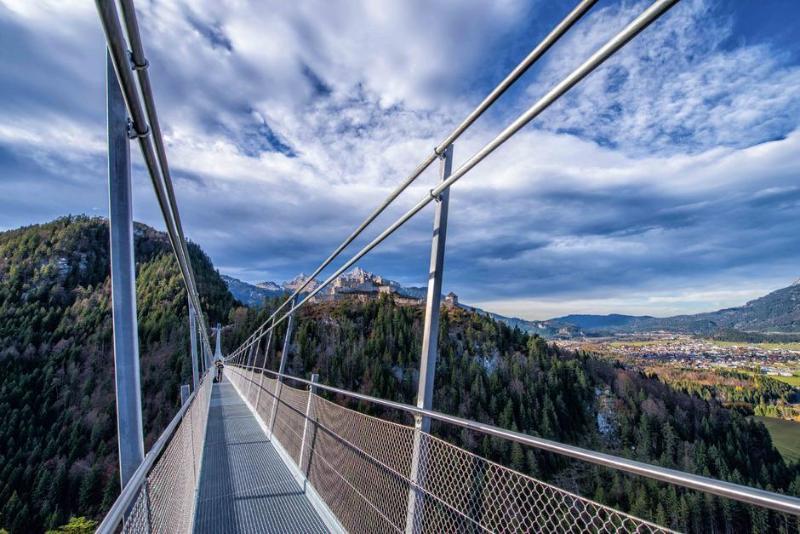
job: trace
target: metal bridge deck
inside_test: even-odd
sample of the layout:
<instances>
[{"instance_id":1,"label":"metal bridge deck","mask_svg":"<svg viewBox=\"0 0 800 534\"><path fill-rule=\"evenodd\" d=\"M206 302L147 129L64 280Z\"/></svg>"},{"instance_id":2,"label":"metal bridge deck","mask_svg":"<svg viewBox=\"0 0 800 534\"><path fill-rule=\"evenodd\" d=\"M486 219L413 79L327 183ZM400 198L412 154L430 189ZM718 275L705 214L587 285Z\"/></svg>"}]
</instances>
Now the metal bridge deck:
<instances>
[{"instance_id":1,"label":"metal bridge deck","mask_svg":"<svg viewBox=\"0 0 800 534\"><path fill-rule=\"evenodd\" d=\"M300 487L268 439L254 416L226 378L223 383L213 385L200 481L194 532L199 533L328 532Z\"/></svg>"}]
</instances>

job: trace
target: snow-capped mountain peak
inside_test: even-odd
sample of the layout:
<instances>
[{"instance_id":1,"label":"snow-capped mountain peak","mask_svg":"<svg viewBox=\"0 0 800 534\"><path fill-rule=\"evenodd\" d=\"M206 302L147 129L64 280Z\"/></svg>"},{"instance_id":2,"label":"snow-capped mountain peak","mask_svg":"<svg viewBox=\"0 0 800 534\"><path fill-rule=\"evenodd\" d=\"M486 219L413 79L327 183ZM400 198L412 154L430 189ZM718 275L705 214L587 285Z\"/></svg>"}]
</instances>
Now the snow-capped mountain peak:
<instances>
[{"instance_id":1,"label":"snow-capped mountain peak","mask_svg":"<svg viewBox=\"0 0 800 534\"><path fill-rule=\"evenodd\" d=\"M294 291L300 287L308 280L308 276L301 272L298 276L291 280L283 283L282 286L284 289ZM306 291L311 291L317 287L319 283L315 280L312 280L305 288Z\"/></svg>"},{"instance_id":2,"label":"snow-capped mountain peak","mask_svg":"<svg viewBox=\"0 0 800 534\"><path fill-rule=\"evenodd\" d=\"M279 285L274 282L270 281L266 281L255 284L256 287L270 291L280 291L283 289Z\"/></svg>"}]
</instances>

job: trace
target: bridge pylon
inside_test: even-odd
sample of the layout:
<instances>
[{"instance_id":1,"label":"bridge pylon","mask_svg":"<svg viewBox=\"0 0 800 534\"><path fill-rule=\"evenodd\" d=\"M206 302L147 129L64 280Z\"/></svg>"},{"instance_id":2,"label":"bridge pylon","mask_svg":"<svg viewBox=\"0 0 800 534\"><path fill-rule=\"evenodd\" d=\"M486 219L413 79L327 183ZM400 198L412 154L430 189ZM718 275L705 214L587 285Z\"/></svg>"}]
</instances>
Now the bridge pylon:
<instances>
[{"instance_id":1,"label":"bridge pylon","mask_svg":"<svg viewBox=\"0 0 800 534\"><path fill-rule=\"evenodd\" d=\"M216 330L216 338L215 349L214 360L222 360L223 358L221 351L221 333L222 329L220 323L217 323Z\"/></svg>"}]
</instances>

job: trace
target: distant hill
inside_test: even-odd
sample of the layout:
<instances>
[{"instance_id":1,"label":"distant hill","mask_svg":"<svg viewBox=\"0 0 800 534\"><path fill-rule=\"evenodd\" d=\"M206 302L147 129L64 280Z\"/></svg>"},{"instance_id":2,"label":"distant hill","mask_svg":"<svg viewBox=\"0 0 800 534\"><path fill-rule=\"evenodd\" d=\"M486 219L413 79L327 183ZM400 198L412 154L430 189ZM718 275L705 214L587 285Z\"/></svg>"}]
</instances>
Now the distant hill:
<instances>
[{"instance_id":1,"label":"distant hill","mask_svg":"<svg viewBox=\"0 0 800 534\"><path fill-rule=\"evenodd\" d=\"M502 322L512 328L517 328L521 331L528 334L537 334L543 337L554 337L558 334L559 328L573 330L572 325L556 325L550 324L544 321L532 321L516 317L510 317L486 311L482 309L466 305L459 305L463 308L488 317L496 321Z\"/></svg>"},{"instance_id":2,"label":"distant hill","mask_svg":"<svg viewBox=\"0 0 800 534\"><path fill-rule=\"evenodd\" d=\"M729 334L739 332L778 333L800 333L800 280L788 287L780 289L740 306L706 313L673 316L664 318L618 314L597 315L593 314L572 314L543 321L535 321L505 316L460 303L460 307L478 312L527 333L535 333L547 338L659 331L708 335L723 332ZM383 288L404 298L424 300L426 293L426 287L404 286L397 282L356 267L350 272L342 274L332 285L321 292L317 300L334 300L353 294L378 294ZM264 282L254 285L229 276L221 275L232 294L249 308L263 307L265 299L289 294L308 278L305 274L300 274L292 280L278 284L274 282ZM318 283L315 279L308 287L315 288Z\"/></svg>"},{"instance_id":3,"label":"distant hill","mask_svg":"<svg viewBox=\"0 0 800 534\"><path fill-rule=\"evenodd\" d=\"M774 291L767 295L751 301L740 307L725 309L710 313L686 316L701 324L705 321L712 323L719 328L728 328L743 331L776 332L800 332L800 283L796 282L790 286ZM672 319L678 320L683 317L677 317Z\"/></svg>"},{"instance_id":4,"label":"distant hill","mask_svg":"<svg viewBox=\"0 0 800 534\"><path fill-rule=\"evenodd\" d=\"M555 325L572 325L585 330L597 329L614 328L630 326L639 322L653 319L653 317L647 316L635 316L616 314L602 315L580 314L572 314L565 316L549 320L548 323Z\"/></svg>"},{"instance_id":5,"label":"distant hill","mask_svg":"<svg viewBox=\"0 0 800 534\"><path fill-rule=\"evenodd\" d=\"M546 324L555 327L571 325L579 329L583 333L624 333L654 331L664 331L685 333L710 334L722 331L754 332L763 333L800 333L800 283L796 282L790 286L774 291L762 297L748 302L742 306L705 313L658 318L647 316L634 316L614 314L608 315L569 315L548 320Z\"/></svg>"}]
</instances>

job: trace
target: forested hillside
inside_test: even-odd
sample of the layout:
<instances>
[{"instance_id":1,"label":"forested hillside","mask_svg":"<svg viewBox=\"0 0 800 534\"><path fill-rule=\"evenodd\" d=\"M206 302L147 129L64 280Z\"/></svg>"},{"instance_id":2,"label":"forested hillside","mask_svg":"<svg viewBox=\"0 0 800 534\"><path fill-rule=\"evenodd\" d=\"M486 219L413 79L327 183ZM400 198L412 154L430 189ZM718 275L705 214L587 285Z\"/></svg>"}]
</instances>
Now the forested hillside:
<instances>
[{"instance_id":1,"label":"forested hillside","mask_svg":"<svg viewBox=\"0 0 800 534\"><path fill-rule=\"evenodd\" d=\"M0 408L0 527L15 533L39 532L66 523L71 515L96 517L108 508L119 491L116 435L107 223L103 218L65 217L52 222L0 233ZM143 225L136 225L137 290L143 397L143 415L147 449L174 414L179 404L179 385L190 380L186 297L177 265L165 235ZM204 307L211 321L225 321L234 302L207 256L196 245L188 246Z\"/></svg>"},{"instance_id":2,"label":"forested hillside","mask_svg":"<svg viewBox=\"0 0 800 534\"><path fill-rule=\"evenodd\" d=\"M585 355L560 351L537 336L529 336L486 317L457 308L443 308L434 403L437 410L537 435L683 470L773 490L800 494L800 467L786 464L772 445L765 427L713 401L675 390L659 380ZM421 335L422 307L397 305L390 297L365 303L353 301L308 306L300 311L288 372L305 376L315 370L327 384L409 403L413 403ZM776 516L727 501L567 460L504 441L435 424L434 432L482 455L597 500L682 531L705 532L795 532L798 526L781 523ZM239 309L234 316L236 328L225 344L233 349L269 312ZM275 370L284 334L281 325L268 365ZM358 407L391 418L403 418L363 404Z\"/></svg>"},{"instance_id":3,"label":"forested hillside","mask_svg":"<svg viewBox=\"0 0 800 534\"><path fill-rule=\"evenodd\" d=\"M0 420L0 525L13 533L41 531L65 523L73 515L99 517L118 493L107 227L103 219L72 217L0 234ZM702 474L794 494L800 493L800 467L786 464L773 447L765 427L693 391L677 391L659 380L582 354L560 351L541 339L464 309L444 308L434 404L438 410L545 437ZM300 310L288 370L301 376L317 370L325 383L409 403L414 401L421 336L422 307L400 305L387 297L362 303L354 300L308 306ZM487 457L586 496L678 529L696 532L793 532L798 527L779 522L776 516L726 501L590 466L448 426L434 425L434 433ZM146 446L150 445L178 407L178 386L189 381L186 299L178 269L165 235L137 224L137 281ZM238 307L208 258L194 244L189 247L203 303L211 321L233 322L222 341L230 349L242 341L276 304L273 300L262 310ZM268 365L275 370L286 326L279 326ZM361 404L358 408L401 420L404 415Z\"/></svg>"}]
</instances>

